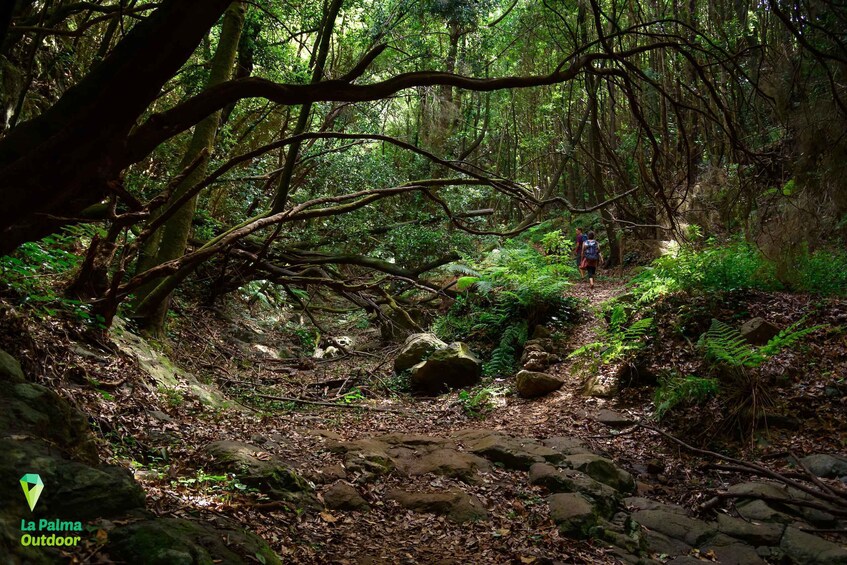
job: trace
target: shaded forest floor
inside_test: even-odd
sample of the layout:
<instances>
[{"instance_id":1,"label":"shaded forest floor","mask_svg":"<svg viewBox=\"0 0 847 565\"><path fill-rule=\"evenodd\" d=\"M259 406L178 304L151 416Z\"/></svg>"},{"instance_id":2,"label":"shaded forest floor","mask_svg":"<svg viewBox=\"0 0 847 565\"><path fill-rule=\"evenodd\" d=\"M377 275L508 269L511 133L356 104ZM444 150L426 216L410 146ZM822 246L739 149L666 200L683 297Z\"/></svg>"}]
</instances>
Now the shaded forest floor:
<instances>
[{"instance_id":1,"label":"shaded forest floor","mask_svg":"<svg viewBox=\"0 0 847 565\"><path fill-rule=\"evenodd\" d=\"M348 466L339 445L392 432L454 438L469 430L493 430L526 438L572 437L593 452L610 458L637 479L637 494L713 517L714 507L701 508L714 490L751 478L749 474L710 468L716 461L684 449L652 431L628 424L651 421L653 387L633 386L608 399L582 395L585 378L567 358L546 371L566 379L563 387L549 396L528 400L506 393L512 379L496 379L485 386L492 391L489 406L472 406L456 392L434 397L414 397L402 392L390 369L398 348L381 346L373 333L358 329L356 353L328 359L270 358L261 347L245 351L232 343L233 321L217 313L199 309L182 312L174 337L165 346L173 360L230 398L228 409L211 409L179 388L150 391L143 371L105 338L77 332L73 324L6 316L0 345L21 354L26 369L91 416L102 458L132 469L147 493L148 504L157 514L208 521L233 520L264 537L285 562L380 563L475 563L616 562L617 556L602 541L575 541L562 536L543 502L547 490L527 483L526 474L495 465L479 482L444 476L389 473L374 477ZM847 384L847 341L842 333L826 343L810 342L802 353L792 352L776 358L770 370L787 374L775 392L795 418L752 439L702 433L704 421L721 406L712 403L680 411L660 422L664 428L690 442L760 462L777 471L791 471L790 454L843 453L847 444ZM371 510L363 513L326 509L303 512L245 488L212 469L207 445L224 439L259 446L255 458L287 461L316 486L320 499L340 479L354 485ZM843 324L847 319L844 301L819 304L804 296L760 293L720 306L737 318L763 314L784 324L814 310L817 323ZM456 524L436 514L412 513L386 496L396 488L414 491L464 491L482 502L490 519ZM604 324L599 305L625 291L623 281L606 278L591 291L586 284L575 284L570 292L585 300L580 321L560 337L559 348L565 353L593 341ZM656 313L661 331L650 353L651 372L670 365L695 370L699 367L676 338L662 334L662 312ZM297 349L285 336L253 330L262 342ZM622 433L599 421L609 408L625 420ZM108 559L92 544L83 550L86 560ZM294 398L339 404L332 406L273 400L266 397ZM828 539L843 544L847 538L833 532Z\"/></svg>"}]
</instances>

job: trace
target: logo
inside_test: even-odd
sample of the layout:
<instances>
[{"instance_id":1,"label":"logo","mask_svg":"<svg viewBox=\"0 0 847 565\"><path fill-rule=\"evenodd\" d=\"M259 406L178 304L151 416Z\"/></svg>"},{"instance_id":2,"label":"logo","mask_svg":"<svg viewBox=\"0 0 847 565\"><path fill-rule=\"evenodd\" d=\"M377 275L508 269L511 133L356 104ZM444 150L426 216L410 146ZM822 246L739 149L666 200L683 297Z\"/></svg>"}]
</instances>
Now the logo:
<instances>
[{"instance_id":1,"label":"logo","mask_svg":"<svg viewBox=\"0 0 847 565\"><path fill-rule=\"evenodd\" d=\"M31 511L33 511L36 504L44 487L42 480L38 474L26 474L19 480Z\"/></svg>"}]
</instances>

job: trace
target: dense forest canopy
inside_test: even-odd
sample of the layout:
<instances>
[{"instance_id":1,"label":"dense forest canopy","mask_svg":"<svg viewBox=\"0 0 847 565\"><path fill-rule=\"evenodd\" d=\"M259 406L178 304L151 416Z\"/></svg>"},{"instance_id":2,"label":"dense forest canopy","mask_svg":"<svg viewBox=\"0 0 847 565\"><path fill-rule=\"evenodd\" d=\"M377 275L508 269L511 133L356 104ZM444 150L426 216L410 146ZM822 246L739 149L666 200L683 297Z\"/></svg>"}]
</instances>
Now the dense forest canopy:
<instances>
[{"instance_id":1,"label":"dense forest canopy","mask_svg":"<svg viewBox=\"0 0 847 565\"><path fill-rule=\"evenodd\" d=\"M789 286L795 257L813 248L843 243L847 227L845 78L847 13L839 2L756 2L436 0L288 2L19 0L3 4L0 34L0 170L2 253L71 225L94 225L87 257L69 292L90 303L108 324L120 305L153 334L161 331L172 292L188 281L204 281L212 298L259 280L274 286L298 304L302 289L325 289L380 317L381 306L432 300L442 289L425 273L549 220L580 215L602 232L611 266L626 260L632 243L744 232L773 261Z\"/></svg>"}]
</instances>

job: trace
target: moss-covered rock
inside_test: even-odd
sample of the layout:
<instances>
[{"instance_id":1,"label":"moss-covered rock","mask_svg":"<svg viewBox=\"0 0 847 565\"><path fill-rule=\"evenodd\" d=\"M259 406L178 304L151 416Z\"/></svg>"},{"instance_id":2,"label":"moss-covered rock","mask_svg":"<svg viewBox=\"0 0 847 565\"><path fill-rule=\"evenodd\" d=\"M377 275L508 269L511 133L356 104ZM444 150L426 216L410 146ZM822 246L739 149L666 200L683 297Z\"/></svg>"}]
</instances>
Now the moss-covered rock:
<instances>
[{"instance_id":1,"label":"moss-covered rock","mask_svg":"<svg viewBox=\"0 0 847 565\"><path fill-rule=\"evenodd\" d=\"M424 361L415 365L411 369L411 383L413 388L426 392L435 393L442 392L451 388L461 388L471 386L477 383L481 379L482 364L465 343L455 342L446 347L435 351Z\"/></svg>"},{"instance_id":2,"label":"moss-covered rock","mask_svg":"<svg viewBox=\"0 0 847 565\"><path fill-rule=\"evenodd\" d=\"M260 562L269 565L281 564L281 560L260 537L231 524L222 524L215 527L210 525L177 518L161 518L133 523L119 527L110 532L106 551L112 559L132 563L144 563L148 565L234 565L248 562ZM244 559L245 555L253 559Z\"/></svg>"},{"instance_id":3,"label":"moss-covered rock","mask_svg":"<svg viewBox=\"0 0 847 565\"><path fill-rule=\"evenodd\" d=\"M285 462L256 446L242 442L222 440L214 442L206 446L204 450L211 458L211 464L214 469L235 474L244 484L254 487L277 499L292 502L302 507L319 507L311 485Z\"/></svg>"}]
</instances>

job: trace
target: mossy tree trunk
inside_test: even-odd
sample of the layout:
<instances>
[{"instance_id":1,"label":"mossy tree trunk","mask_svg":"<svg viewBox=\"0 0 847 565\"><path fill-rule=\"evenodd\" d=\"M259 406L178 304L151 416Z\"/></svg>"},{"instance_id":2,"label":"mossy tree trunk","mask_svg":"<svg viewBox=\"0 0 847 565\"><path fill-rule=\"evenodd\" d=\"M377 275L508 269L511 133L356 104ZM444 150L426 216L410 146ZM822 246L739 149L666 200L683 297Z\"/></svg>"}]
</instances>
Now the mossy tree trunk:
<instances>
[{"instance_id":1,"label":"mossy tree trunk","mask_svg":"<svg viewBox=\"0 0 847 565\"><path fill-rule=\"evenodd\" d=\"M186 169L199 158L201 164L195 167L176 188L171 197L172 202L177 201L205 177L207 163L213 148L220 122L221 112L217 111L208 116L197 124L180 165L180 169ZM206 88L225 82L231 78L245 15L245 5L240 1L231 3L224 15L220 38L212 61ZM143 267L151 267L180 257L185 251L196 209L197 195L171 216L153 239L160 241L154 261L145 261ZM144 298L162 281L157 280L139 292L136 312L139 316L141 328L153 335L161 335L163 328L170 301L170 294L151 303Z\"/></svg>"}]
</instances>

